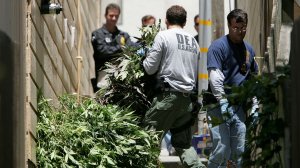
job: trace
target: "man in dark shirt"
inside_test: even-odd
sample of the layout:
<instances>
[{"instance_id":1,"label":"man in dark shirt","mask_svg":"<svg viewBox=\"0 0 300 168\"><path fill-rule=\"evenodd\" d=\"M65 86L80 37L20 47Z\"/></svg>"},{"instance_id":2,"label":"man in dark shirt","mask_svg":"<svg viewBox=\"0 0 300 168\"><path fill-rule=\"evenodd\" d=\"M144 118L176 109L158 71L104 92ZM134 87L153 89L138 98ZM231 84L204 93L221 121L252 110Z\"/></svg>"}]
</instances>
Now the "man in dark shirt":
<instances>
[{"instance_id":1,"label":"man in dark shirt","mask_svg":"<svg viewBox=\"0 0 300 168\"><path fill-rule=\"evenodd\" d=\"M128 45L132 46L136 45L130 40L129 34L118 29L116 25L120 14L120 8L117 4L111 3L106 7L105 14L106 23L100 28L96 30L92 33L92 40L91 40L94 51L94 55L93 55L95 63L95 78L91 79L93 87L95 93L99 88L107 86L106 78L106 74L103 70L105 63L109 61L113 58L120 55L122 51L122 46Z\"/></svg>"}]
</instances>

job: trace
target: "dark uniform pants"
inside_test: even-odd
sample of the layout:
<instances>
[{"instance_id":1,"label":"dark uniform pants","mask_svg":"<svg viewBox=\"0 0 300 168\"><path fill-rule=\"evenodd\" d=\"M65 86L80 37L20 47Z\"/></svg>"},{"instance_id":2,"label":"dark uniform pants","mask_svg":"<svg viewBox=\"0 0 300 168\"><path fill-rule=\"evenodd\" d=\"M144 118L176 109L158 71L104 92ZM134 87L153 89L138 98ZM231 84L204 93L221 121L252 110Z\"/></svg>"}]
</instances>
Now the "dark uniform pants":
<instances>
[{"instance_id":1,"label":"dark uniform pants","mask_svg":"<svg viewBox=\"0 0 300 168\"><path fill-rule=\"evenodd\" d=\"M191 127L187 127L182 129L178 132L172 132L172 129L176 129L184 125L191 120L191 113L192 107L191 100L189 95L179 92L166 91L156 95L153 101L151 108L147 112L144 121L145 126L150 129L154 129L157 131L163 131L161 138L162 139L165 134L170 129L172 133L171 140L172 145L175 149L180 158L182 163L185 167L189 167L196 168L205 167L201 162L195 150L191 145L191 137L192 139L191 131Z\"/></svg>"}]
</instances>

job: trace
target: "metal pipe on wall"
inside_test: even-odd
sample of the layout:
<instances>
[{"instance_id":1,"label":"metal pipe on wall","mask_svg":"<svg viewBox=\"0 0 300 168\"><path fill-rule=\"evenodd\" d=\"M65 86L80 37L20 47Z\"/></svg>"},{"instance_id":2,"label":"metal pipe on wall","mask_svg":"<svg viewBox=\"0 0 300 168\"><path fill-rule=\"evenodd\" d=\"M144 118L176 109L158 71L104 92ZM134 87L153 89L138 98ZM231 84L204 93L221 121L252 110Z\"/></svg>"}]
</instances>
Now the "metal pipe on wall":
<instances>
[{"instance_id":1,"label":"metal pipe on wall","mask_svg":"<svg viewBox=\"0 0 300 168\"><path fill-rule=\"evenodd\" d=\"M208 80L207 61L207 57L208 47L210 46L212 39L212 4L211 0L200 0L199 5L200 5L199 12L199 38L200 56L198 72L198 101L202 104L203 97L202 96L202 91L208 89ZM205 111L201 109L199 112L198 117L198 122L197 126L198 132L199 135L204 134L206 134L206 130L204 124L204 120L206 117L206 111Z\"/></svg>"},{"instance_id":2,"label":"metal pipe on wall","mask_svg":"<svg viewBox=\"0 0 300 168\"><path fill-rule=\"evenodd\" d=\"M235 7L235 0L224 0L224 33L225 35L229 33L228 27L227 24L227 16L231 10L233 10Z\"/></svg>"},{"instance_id":3,"label":"metal pipe on wall","mask_svg":"<svg viewBox=\"0 0 300 168\"><path fill-rule=\"evenodd\" d=\"M80 100L80 95L81 83L81 79L82 65L83 59L81 55L81 49L83 30L82 30L83 28L81 18L80 7L81 9L81 2L82 1L78 0L77 14L78 18L79 28L79 38L78 43L77 54L78 56L76 57L77 61L77 101L79 104Z\"/></svg>"},{"instance_id":4,"label":"metal pipe on wall","mask_svg":"<svg viewBox=\"0 0 300 168\"><path fill-rule=\"evenodd\" d=\"M212 39L212 23L211 0L200 0L199 21L199 38L200 56L198 74L199 74L198 79L198 91L200 96L199 98L199 102L202 102L202 98L201 96L202 90L207 90L208 86L208 82L207 61L207 54L208 48L211 43Z\"/></svg>"}]
</instances>

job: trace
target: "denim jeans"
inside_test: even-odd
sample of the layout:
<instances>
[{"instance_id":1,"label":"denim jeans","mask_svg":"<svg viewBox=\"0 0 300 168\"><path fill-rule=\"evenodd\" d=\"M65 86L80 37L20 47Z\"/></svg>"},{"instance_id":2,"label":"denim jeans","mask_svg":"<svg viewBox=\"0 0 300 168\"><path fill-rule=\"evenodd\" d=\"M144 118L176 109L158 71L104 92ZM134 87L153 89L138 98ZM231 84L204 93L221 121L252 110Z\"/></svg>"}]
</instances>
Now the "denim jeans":
<instances>
[{"instance_id":1,"label":"denim jeans","mask_svg":"<svg viewBox=\"0 0 300 168\"><path fill-rule=\"evenodd\" d=\"M241 106L232 106L234 111L234 115L229 119L225 121L222 118L220 108L215 108L208 111L208 116L210 124L210 129L213 142L213 148L209 158L208 164L208 168L219 168L223 167L225 168L228 160L233 161L236 167L240 168L242 163L242 158L241 156L244 151L245 143L246 127L244 123L245 119L245 115ZM215 124L210 121L221 121Z\"/></svg>"},{"instance_id":2,"label":"denim jeans","mask_svg":"<svg viewBox=\"0 0 300 168\"><path fill-rule=\"evenodd\" d=\"M144 126L149 129L154 129L158 131L163 131L162 138L169 129L172 133L171 138L171 143L174 148L176 152L179 156L183 166L189 168L203 168L205 167L202 163L191 143L192 134L191 133L191 127L184 127L180 131L176 131L172 132L172 130L176 129L181 127L191 120L191 113L192 107L191 100L189 96L179 92L174 92L169 91L156 95L150 108L146 113L145 118L143 122Z\"/></svg>"},{"instance_id":3,"label":"denim jeans","mask_svg":"<svg viewBox=\"0 0 300 168\"><path fill-rule=\"evenodd\" d=\"M171 138L171 133L169 130L165 135L163 139L164 143L162 143L161 148L166 148L168 151L170 155L172 149Z\"/></svg>"}]
</instances>

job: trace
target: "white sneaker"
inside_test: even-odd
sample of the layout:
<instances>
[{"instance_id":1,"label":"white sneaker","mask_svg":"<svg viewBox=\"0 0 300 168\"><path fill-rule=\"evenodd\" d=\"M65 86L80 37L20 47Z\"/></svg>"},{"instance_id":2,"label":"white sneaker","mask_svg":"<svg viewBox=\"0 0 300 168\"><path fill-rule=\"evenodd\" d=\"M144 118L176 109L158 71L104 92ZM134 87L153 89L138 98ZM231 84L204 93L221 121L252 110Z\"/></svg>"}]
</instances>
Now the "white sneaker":
<instances>
[{"instance_id":1,"label":"white sneaker","mask_svg":"<svg viewBox=\"0 0 300 168\"><path fill-rule=\"evenodd\" d=\"M160 156L169 156L169 152L166 148L162 148L160 154Z\"/></svg>"},{"instance_id":2,"label":"white sneaker","mask_svg":"<svg viewBox=\"0 0 300 168\"><path fill-rule=\"evenodd\" d=\"M176 156L176 152L174 147L170 147L172 148L168 149L169 155L170 156Z\"/></svg>"}]
</instances>

